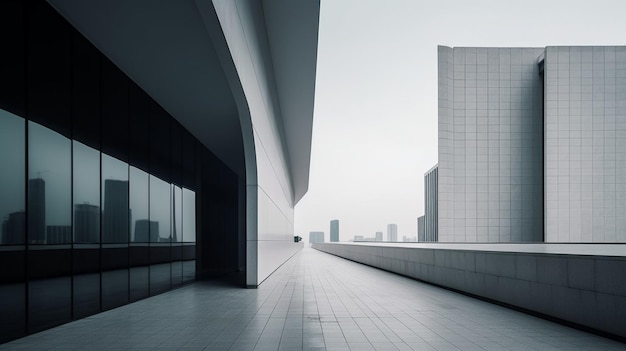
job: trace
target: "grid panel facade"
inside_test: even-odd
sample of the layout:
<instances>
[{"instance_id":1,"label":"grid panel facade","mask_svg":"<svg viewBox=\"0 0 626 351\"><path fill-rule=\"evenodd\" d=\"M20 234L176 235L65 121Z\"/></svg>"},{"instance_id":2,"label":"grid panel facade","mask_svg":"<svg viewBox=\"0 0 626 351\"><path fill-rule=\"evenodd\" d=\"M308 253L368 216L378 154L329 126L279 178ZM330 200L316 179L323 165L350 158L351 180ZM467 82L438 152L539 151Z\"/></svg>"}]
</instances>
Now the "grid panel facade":
<instances>
[{"instance_id":1,"label":"grid panel facade","mask_svg":"<svg viewBox=\"0 0 626 351\"><path fill-rule=\"evenodd\" d=\"M452 131L453 97L453 49L445 46L439 46L438 49L438 191L438 200L437 204L438 212L438 230L441 235L441 241L454 241L454 224L453 201L454 197L453 190L453 135Z\"/></svg>"},{"instance_id":2,"label":"grid panel facade","mask_svg":"<svg viewBox=\"0 0 626 351\"><path fill-rule=\"evenodd\" d=\"M547 47L544 64L545 68L545 191L546 242L626 242L626 47Z\"/></svg>"},{"instance_id":3,"label":"grid panel facade","mask_svg":"<svg viewBox=\"0 0 626 351\"><path fill-rule=\"evenodd\" d=\"M543 52L543 48L455 48L439 47L439 234L439 242L518 242L539 241L543 240L543 154L542 85L536 61L538 56Z\"/></svg>"},{"instance_id":4,"label":"grid panel facade","mask_svg":"<svg viewBox=\"0 0 626 351\"><path fill-rule=\"evenodd\" d=\"M424 241L429 242L438 242L438 170L438 166L436 165L424 175L425 191L425 205L424 228Z\"/></svg>"},{"instance_id":5,"label":"grid panel facade","mask_svg":"<svg viewBox=\"0 0 626 351\"><path fill-rule=\"evenodd\" d=\"M418 242L425 242L425 215L418 217L417 220Z\"/></svg>"}]
</instances>

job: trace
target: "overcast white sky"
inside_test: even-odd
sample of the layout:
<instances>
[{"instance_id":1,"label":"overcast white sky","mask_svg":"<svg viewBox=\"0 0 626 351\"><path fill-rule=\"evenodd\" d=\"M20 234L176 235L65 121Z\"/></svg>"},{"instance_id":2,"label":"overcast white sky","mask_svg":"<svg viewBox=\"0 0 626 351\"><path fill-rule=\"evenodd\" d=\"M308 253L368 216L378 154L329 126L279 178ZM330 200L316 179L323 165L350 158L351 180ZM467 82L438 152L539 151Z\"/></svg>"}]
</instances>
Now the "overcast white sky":
<instances>
[{"instance_id":1,"label":"overcast white sky","mask_svg":"<svg viewBox=\"0 0 626 351\"><path fill-rule=\"evenodd\" d=\"M340 219L340 241L347 241L358 235L373 237L376 231L386 232L387 223L398 223L398 238L417 235L416 218L424 213L423 174L437 163L437 45L493 47L542 47L552 45L626 45L626 1L608 0L585 1L515 0L463 1L373 0L321 0L315 107L309 190L295 208L295 232L307 241L309 231L324 231L327 241L331 219Z\"/></svg>"}]
</instances>

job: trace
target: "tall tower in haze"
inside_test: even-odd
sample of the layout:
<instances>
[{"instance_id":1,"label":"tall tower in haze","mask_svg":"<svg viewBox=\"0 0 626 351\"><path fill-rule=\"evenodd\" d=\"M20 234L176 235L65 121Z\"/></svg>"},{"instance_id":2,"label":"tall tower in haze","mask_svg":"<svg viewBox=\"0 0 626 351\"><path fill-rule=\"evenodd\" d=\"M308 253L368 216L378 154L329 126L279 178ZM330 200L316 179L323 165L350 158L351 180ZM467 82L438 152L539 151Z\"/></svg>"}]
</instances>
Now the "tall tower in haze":
<instances>
[{"instance_id":1,"label":"tall tower in haze","mask_svg":"<svg viewBox=\"0 0 626 351\"><path fill-rule=\"evenodd\" d=\"M75 204L74 221L74 242L79 243L99 243L100 217L100 211L99 206L87 204Z\"/></svg>"},{"instance_id":2,"label":"tall tower in haze","mask_svg":"<svg viewBox=\"0 0 626 351\"><path fill-rule=\"evenodd\" d=\"M315 243L322 243L325 241L324 238L324 232L310 232L309 235L309 242L310 244Z\"/></svg>"},{"instance_id":3,"label":"tall tower in haze","mask_svg":"<svg viewBox=\"0 0 626 351\"><path fill-rule=\"evenodd\" d=\"M159 223L156 221L150 221L147 219L144 219L135 221L135 229L133 242L159 242Z\"/></svg>"},{"instance_id":4,"label":"tall tower in haze","mask_svg":"<svg viewBox=\"0 0 626 351\"><path fill-rule=\"evenodd\" d=\"M129 196L128 181L106 179L105 182L103 222L102 227L102 243L121 243L128 242L129 220Z\"/></svg>"},{"instance_id":5,"label":"tall tower in haze","mask_svg":"<svg viewBox=\"0 0 626 351\"><path fill-rule=\"evenodd\" d=\"M339 220L331 220L330 223L330 242L338 242L339 240Z\"/></svg>"},{"instance_id":6,"label":"tall tower in haze","mask_svg":"<svg viewBox=\"0 0 626 351\"><path fill-rule=\"evenodd\" d=\"M25 221L26 215L25 211L20 211L18 212L10 213L8 218L3 222L2 229L2 244L8 245L24 244L25 225Z\"/></svg>"},{"instance_id":7,"label":"tall tower in haze","mask_svg":"<svg viewBox=\"0 0 626 351\"><path fill-rule=\"evenodd\" d=\"M387 233L388 241L393 242L397 241L397 224L388 224L387 227Z\"/></svg>"},{"instance_id":8,"label":"tall tower in haze","mask_svg":"<svg viewBox=\"0 0 626 351\"><path fill-rule=\"evenodd\" d=\"M39 177L35 179L29 179L28 186L28 207L27 211L28 225L28 242L32 244L45 244L46 232L45 193L45 181Z\"/></svg>"},{"instance_id":9,"label":"tall tower in haze","mask_svg":"<svg viewBox=\"0 0 626 351\"><path fill-rule=\"evenodd\" d=\"M380 242L384 241L383 240L383 232L377 231L375 234L375 241Z\"/></svg>"}]
</instances>

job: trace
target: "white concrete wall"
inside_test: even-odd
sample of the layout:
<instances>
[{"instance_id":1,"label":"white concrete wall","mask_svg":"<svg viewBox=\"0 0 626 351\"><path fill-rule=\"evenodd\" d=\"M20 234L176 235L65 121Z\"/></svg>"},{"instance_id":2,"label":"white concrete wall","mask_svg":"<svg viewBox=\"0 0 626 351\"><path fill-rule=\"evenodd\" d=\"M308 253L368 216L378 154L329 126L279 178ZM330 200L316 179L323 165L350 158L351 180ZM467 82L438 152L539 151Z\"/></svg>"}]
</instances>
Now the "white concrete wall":
<instances>
[{"instance_id":1,"label":"white concrete wall","mask_svg":"<svg viewBox=\"0 0 626 351\"><path fill-rule=\"evenodd\" d=\"M626 279L622 278L626 270L626 257L596 256L577 254L563 254L466 250L438 248L399 247L349 244L313 244L315 249L378 268L518 307L626 338Z\"/></svg>"},{"instance_id":2,"label":"white concrete wall","mask_svg":"<svg viewBox=\"0 0 626 351\"><path fill-rule=\"evenodd\" d=\"M545 230L547 242L626 242L626 46L616 47L547 47L544 60L545 110Z\"/></svg>"},{"instance_id":3,"label":"white concrete wall","mask_svg":"<svg viewBox=\"0 0 626 351\"><path fill-rule=\"evenodd\" d=\"M543 153L542 86L536 62L543 49L539 48L457 48L439 47L439 203L438 238L440 242L501 242L542 241L543 215L543 190L542 167Z\"/></svg>"},{"instance_id":4,"label":"white concrete wall","mask_svg":"<svg viewBox=\"0 0 626 351\"><path fill-rule=\"evenodd\" d=\"M280 107L277 96L274 74L261 2L245 0L214 0L213 4L218 17L244 93L252 126L253 144L244 144L246 149L246 167L256 167L256 179L248 176L247 185L247 286L257 286L285 261L303 247L302 243L293 243L293 230L294 205L293 184L289 169ZM255 165L250 161L249 152L254 152ZM248 118L245 113L241 113L242 118Z\"/></svg>"}]
</instances>

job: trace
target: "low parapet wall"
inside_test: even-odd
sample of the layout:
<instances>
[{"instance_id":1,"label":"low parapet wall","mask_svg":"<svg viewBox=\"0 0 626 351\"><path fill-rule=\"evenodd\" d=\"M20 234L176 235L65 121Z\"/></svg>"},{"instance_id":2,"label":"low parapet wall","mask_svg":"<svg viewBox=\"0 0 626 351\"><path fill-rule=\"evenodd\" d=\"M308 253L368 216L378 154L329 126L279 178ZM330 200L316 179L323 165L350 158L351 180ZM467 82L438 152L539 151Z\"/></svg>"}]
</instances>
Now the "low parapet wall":
<instances>
[{"instance_id":1,"label":"low parapet wall","mask_svg":"<svg viewBox=\"0 0 626 351\"><path fill-rule=\"evenodd\" d=\"M320 243L311 245L315 249L357 262L508 305L591 329L626 341L626 257L565 253L550 253L550 249L539 252L525 252L485 250L472 250L469 243L466 249L439 247L432 245L405 247L386 245L368 245L341 243Z\"/></svg>"}]
</instances>

